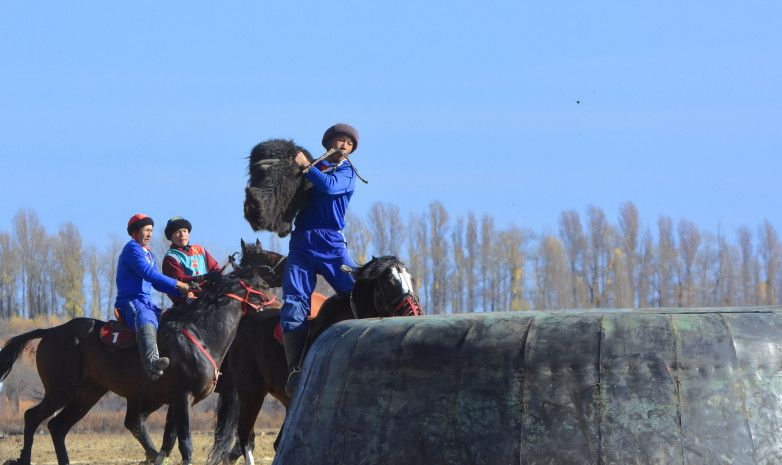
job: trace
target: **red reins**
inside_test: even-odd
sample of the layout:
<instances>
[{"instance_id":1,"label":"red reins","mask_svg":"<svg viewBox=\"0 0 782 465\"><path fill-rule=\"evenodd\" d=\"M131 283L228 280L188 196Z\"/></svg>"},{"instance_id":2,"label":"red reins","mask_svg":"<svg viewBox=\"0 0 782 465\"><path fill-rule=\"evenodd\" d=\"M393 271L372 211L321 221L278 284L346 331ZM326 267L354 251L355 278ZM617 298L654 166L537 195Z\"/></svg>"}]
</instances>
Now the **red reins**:
<instances>
[{"instance_id":1,"label":"red reins","mask_svg":"<svg viewBox=\"0 0 782 465\"><path fill-rule=\"evenodd\" d=\"M210 392L214 392L220 375L219 369L216 363L209 353L205 349L187 329L183 328L182 331L206 356L213 366L214 370L214 376L212 388Z\"/></svg>"},{"instance_id":2,"label":"red reins","mask_svg":"<svg viewBox=\"0 0 782 465\"><path fill-rule=\"evenodd\" d=\"M269 305L275 301L277 296L275 295L269 300L267 302L268 297L263 293L247 286L244 282L240 280L239 283L245 288L246 292L246 296L243 298L231 293L225 293L224 296L230 297L235 299L243 303L243 315L246 315L247 305L251 307L256 310L258 310L265 306ZM262 302L258 305L249 302L249 299L252 294L257 294L262 296Z\"/></svg>"}]
</instances>

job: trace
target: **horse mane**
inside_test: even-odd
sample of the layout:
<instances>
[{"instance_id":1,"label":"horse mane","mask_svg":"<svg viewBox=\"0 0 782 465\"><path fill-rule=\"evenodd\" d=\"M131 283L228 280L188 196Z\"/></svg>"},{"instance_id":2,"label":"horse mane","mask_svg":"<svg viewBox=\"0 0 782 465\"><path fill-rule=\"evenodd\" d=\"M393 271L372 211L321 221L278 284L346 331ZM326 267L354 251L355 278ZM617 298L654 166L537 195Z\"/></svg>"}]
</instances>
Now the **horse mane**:
<instances>
[{"instance_id":1,"label":"horse mane","mask_svg":"<svg viewBox=\"0 0 782 465\"><path fill-rule=\"evenodd\" d=\"M370 282L379 279L386 270L396 265L404 265L399 258L395 256L382 256L380 257L373 257L373 259L367 263L357 268L354 273L354 277L357 285L360 282Z\"/></svg>"},{"instance_id":2,"label":"horse mane","mask_svg":"<svg viewBox=\"0 0 782 465\"><path fill-rule=\"evenodd\" d=\"M165 325L179 331L184 326L202 326L206 317L215 310L215 307L219 305L219 300L227 293L232 292L244 297L244 288L239 285L239 281L243 281L249 287L266 291L269 289L265 282L249 268L240 267L236 272L224 277L220 280L214 282L204 290L202 295L196 300L190 304L170 309L163 314L159 326Z\"/></svg>"}]
</instances>

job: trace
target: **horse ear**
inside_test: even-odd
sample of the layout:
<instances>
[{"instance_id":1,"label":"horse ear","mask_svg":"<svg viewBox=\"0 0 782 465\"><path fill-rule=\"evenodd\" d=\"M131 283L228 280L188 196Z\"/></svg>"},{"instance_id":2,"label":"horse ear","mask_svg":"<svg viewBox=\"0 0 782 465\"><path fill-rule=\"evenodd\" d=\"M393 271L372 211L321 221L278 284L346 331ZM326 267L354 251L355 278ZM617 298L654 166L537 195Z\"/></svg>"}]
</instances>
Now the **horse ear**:
<instances>
[{"instance_id":1,"label":"horse ear","mask_svg":"<svg viewBox=\"0 0 782 465\"><path fill-rule=\"evenodd\" d=\"M246 244L242 238L241 241L241 247L242 251L245 251L246 249Z\"/></svg>"},{"instance_id":2,"label":"horse ear","mask_svg":"<svg viewBox=\"0 0 782 465\"><path fill-rule=\"evenodd\" d=\"M256 246L258 249L262 249L261 243L259 239L256 239Z\"/></svg>"},{"instance_id":3,"label":"horse ear","mask_svg":"<svg viewBox=\"0 0 782 465\"><path fill-rule=\"evenodd\" d=\"M355 271L355 270L346 265L342 264L340 268L342 271L352 275L354 275Z\"/></svg>"}]
</instances>

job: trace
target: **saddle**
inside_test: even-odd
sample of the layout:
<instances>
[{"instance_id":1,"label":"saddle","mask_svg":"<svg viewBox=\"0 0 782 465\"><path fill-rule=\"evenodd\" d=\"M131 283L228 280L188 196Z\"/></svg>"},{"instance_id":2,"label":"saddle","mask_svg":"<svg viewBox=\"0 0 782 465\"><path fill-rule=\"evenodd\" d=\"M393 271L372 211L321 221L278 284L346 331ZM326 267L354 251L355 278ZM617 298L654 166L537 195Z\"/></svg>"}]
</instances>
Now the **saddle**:
<instances>
[{"instance_id":1,"label":"saddle","mask_svg":"<svg viewBox=\"0 0 782 465\"><path fill-rule=\"evenodd\" d=\"M319 293L314 292L311 297L311 310L310 315L307 319L311 319L317 316L319 310L323 303L327 298L323 295ZM275 327L273 334L276 340L282 345L283 339L283 335L280 322Z\"/></svg>"},{"instance_id":2,"label":"saddle","mask_svg":"<svg viewBox=\"0 0 782 465\"><path fill-rule=\"evenodd\" d=\"M115 350L130 347L136 344L135 336L135 332L127 326L115 307L114 312L117 320L109 320L100 328L100 340L106 345Z\"/></svg>"}]
</instances>

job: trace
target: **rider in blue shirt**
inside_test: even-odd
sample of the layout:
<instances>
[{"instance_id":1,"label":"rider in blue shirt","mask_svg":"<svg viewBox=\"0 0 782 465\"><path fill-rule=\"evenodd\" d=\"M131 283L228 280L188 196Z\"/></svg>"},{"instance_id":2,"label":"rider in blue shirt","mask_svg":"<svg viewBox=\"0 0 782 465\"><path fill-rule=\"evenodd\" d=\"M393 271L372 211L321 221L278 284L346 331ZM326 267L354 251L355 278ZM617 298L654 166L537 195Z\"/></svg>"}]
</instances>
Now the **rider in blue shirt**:
<instances>
[{"instance_id":1,"label":"rider in blue shirt","mask_svg":"<svg viewBox=\"0 0 782 465\"><path fill-rule=\"evenodd\" d=\"M148 246L151 239L154 223L150 217L142 214L132 216L128 223L127 232L133 238L124 247L119 257L116 276L117 292L115 307L124 320L127 326L136 331L136 339L144 372L153 380L157 379L169 364L168 358L159 356L156 339L159 318L162 310L153 303L150 293L153 287L160 292L187 294L190 288L187 284L165 276L158 271L155 258Z\"/></svg>"},{"instance_id":2,"label":"rider in blue shirt","mask_svg":"<svg viewBox=\"0 0 782 465\"><path fill-rule=\"evenodd\" d=\"M352 290L354 282L352 275L341 270L342 264L354 269L354 263L349 254L346 240L342 232L345 225L345 217L349 203L354 191L356 175L343 153L337 152L315 166L304 175L313 184L308 204L297 214L289 244L289 252L283 278L284 303L281 309L281 325L283 333L283 343L289 370L289 380L285 391L290 395L295 385L296 376L299 372L308 329L307 318L310 313L311 296L316 284L317 274L321 274L337 293L346 294ZM338 149L350 155L357 149L359 138L357 131L349 125L340 123L329 128L323 136L322 143L325 149ZM309 161L300 151L294 160L302 168L309 166Z\"/></svg>"}]
</instances>

